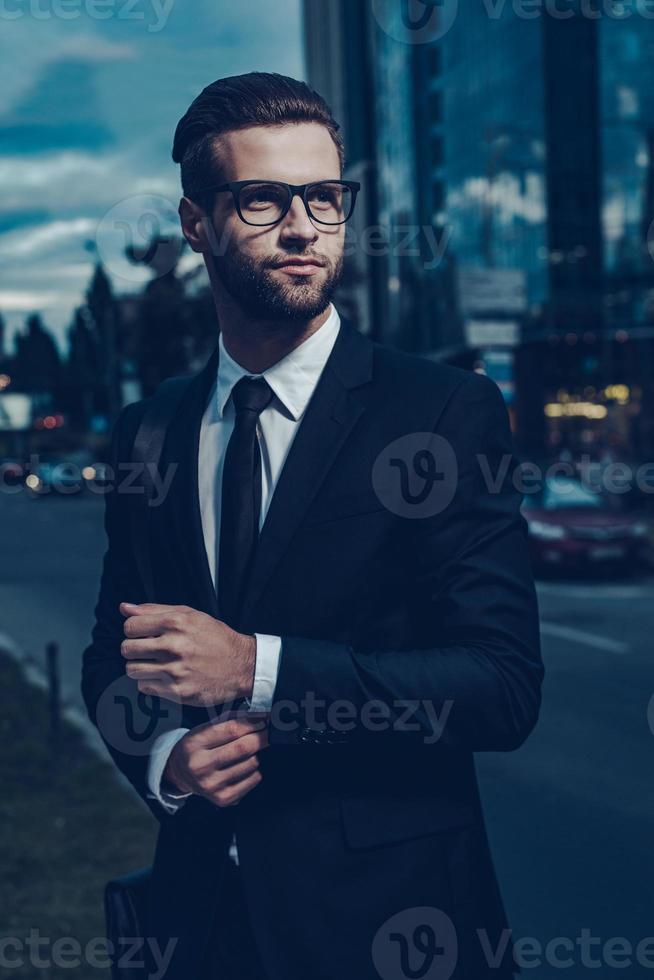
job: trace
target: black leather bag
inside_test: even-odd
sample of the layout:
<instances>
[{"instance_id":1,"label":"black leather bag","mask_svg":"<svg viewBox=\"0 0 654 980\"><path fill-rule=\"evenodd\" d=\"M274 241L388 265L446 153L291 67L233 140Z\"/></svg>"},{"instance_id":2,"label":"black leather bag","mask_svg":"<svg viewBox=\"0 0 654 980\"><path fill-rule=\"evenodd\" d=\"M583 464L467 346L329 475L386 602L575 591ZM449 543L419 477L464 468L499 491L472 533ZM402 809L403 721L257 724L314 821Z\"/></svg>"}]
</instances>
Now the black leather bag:
<instances>
[{"instance_id":1,"label":"black leather bag","mask_svg":"<svg viewBox=\"0 0 654 980\"><path fill-rule=\"evenodd\" d=\"M148 951L143 942L146 930L151 874L151 868L146 868L107 882L104 892L104 902L107 938L109 942L112 980L139 980L148 976L146 957Z\"/></svg>"},{"instance_id":2,"label":"black leather bag","mask_svg":"<svg viewBox=\"0 0 654 980\"><path fill-rule=\"evenodd\" d=\"M169 379L161 384L153 396L144 414L135 437L131 457L132 462L141 464L141 483L146 492L131 496L131 515L130 530L136 561L148 601L156 601L154 594L148 534L148 521L150 510L146 503L153 493L152 468L158 466L168 426L191 379L182 377ZM106 931L110 952L112 980L141 980L149 975L146 958L148 950L145 942L151 875L151 868L145 868L107 882L105 887L104 900Z\"/></svg>"}]
</instances>

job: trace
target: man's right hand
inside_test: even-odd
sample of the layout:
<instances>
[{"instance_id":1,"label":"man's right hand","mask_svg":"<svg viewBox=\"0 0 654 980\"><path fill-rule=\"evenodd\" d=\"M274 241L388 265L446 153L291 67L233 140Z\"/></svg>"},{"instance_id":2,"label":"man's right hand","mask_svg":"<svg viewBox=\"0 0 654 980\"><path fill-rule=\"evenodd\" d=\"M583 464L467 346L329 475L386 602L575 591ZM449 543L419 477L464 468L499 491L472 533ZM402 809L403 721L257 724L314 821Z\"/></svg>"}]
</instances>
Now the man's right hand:
<instances>
[{"instance_id":1,"label":"man's right hand","mask_svg":"<svg viewBox=\"0 0 654 980\"><path fill-rule=\"evenodd\" d=\"M191 793L205 797L219 807L234 806L262 780L257 753L268 745L267 721L260 716L256 719L234 718L220 722L210 721L191 730L178 741L171 752L163 774L162 787L172 792Z\"/></svg>"}]
</instances>

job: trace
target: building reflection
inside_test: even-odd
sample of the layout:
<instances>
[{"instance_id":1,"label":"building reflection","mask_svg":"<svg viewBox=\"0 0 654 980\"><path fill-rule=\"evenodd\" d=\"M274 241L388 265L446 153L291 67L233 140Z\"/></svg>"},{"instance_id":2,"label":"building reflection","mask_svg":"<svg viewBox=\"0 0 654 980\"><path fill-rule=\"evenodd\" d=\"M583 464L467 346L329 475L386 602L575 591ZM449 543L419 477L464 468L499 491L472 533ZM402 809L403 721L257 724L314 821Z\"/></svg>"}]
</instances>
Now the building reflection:
<instances>
[{"instance_id":1,"label":"building reflection","mask_svg":"<svg viewBox=\"0 0 654 980\"><path fill-rule=\"evenodd\" d=\"M343 121L351 169L368 181L366 204L360 211L352 253L356 272L345 281L343 300L362 329L399 346L489 373L498 381L509 404L519 448L533 456L585 451L643 458L654 451L654 62L654 21L635 12L622 18L604 5L591 17L588 4L568 3L569 17L555 17L540 8L527 17L517 4L500 6L413 3L414 29L407 27L406 3L353 3L342 0L304 0L307 76ZM381 225L387 248L366 248L365 228Z\"/></svg>"}]
</instances>

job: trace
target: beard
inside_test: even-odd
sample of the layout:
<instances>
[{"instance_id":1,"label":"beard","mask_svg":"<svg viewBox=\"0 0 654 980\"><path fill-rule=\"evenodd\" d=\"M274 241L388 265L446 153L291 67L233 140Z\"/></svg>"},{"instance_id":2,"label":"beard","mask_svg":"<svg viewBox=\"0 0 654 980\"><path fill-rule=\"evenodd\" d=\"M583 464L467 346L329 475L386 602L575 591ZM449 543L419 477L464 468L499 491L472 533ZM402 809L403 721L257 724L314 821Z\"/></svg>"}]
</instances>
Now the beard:
<instances>
[{"instance_id":1,"label":"beard","mask_svg":"<svg viewBox=\"0 0 654 980\"><path fill-rule=\"evenodd\" d=\"M271 259L255 259L242 253L235 243L230 243L223 254L214 254L213 258L216 272L226 290L248 316L257 320L283 321L300 323L316 318L326 310L341 280L343 272L343 256L331 263L327 260L322 272L310 277L287 276L285 280L269 266Z\"/></svg>"}]
</instances>

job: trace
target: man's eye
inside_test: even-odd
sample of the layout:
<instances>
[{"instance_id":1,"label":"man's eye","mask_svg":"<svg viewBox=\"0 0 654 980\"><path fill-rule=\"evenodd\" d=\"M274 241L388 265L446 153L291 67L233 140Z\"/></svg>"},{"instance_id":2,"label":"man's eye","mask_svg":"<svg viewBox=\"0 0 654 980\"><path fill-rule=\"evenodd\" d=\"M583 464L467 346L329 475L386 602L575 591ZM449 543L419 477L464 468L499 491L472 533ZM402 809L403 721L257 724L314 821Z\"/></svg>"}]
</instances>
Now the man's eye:
<instances>
[{"instance_id":1,"label":"man's eye","mask_svg":"<svg viewBox=\"0 0 654 980\"><path fill-rule=\"evenodd\" d=\"M283 202L284 194L277 188L258 187L254 188L246 188L242 193L242 203L245 208L260 208L273 205L278 206Z\"/></svg>"},{"instance_id":2,"label":"man's eye","mask_svg":"<svg viewBox=\"0 0 654 980\"><path fill-rule=\"evenodd\" d=\"M342 193L339 189L332 187L318 187L310 191L309 198L310 204L318 207L327 208L339 207L342 202Z\"/></svg>"}]
</instances>

